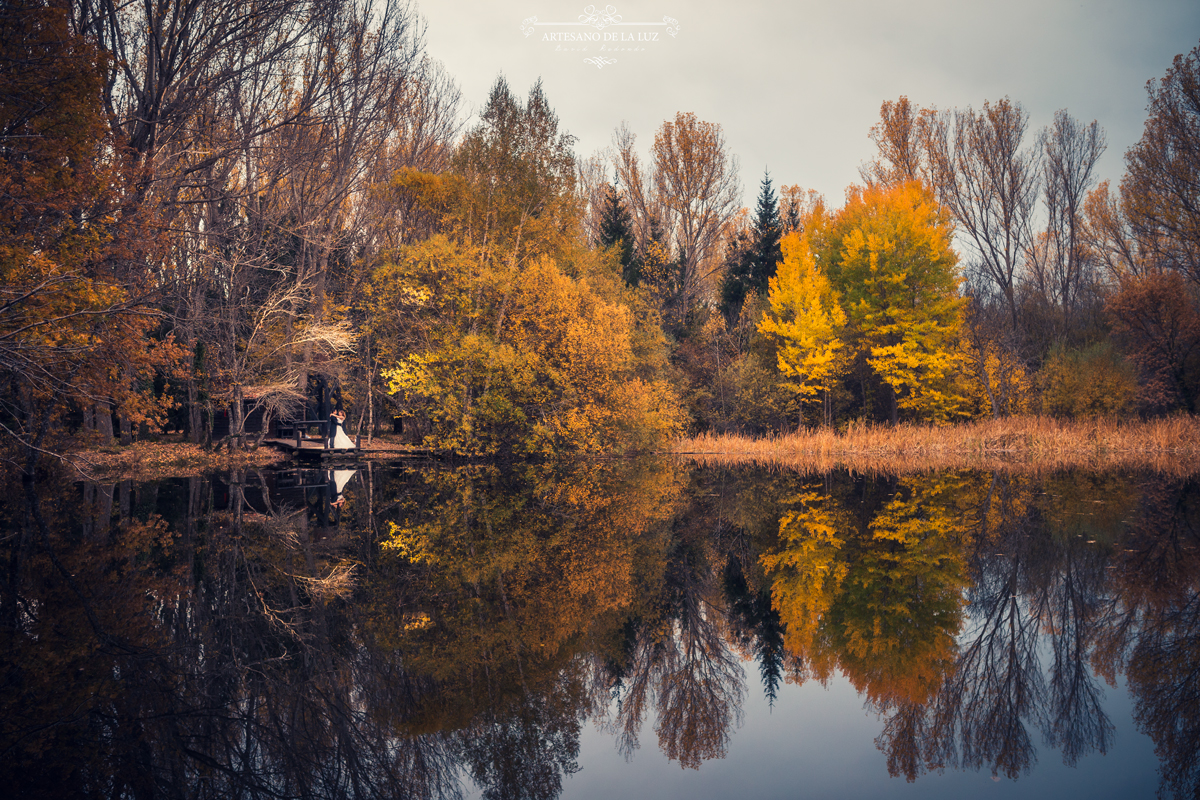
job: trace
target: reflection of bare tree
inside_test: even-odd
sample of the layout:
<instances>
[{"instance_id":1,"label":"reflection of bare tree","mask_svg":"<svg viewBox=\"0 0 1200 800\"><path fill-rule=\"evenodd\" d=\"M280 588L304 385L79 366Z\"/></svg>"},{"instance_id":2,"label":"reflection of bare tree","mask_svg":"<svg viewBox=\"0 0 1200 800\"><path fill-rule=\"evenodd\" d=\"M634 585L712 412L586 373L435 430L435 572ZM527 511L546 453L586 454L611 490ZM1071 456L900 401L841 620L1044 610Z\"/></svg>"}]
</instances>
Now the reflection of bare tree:
<instances>
[{"instance_id":1,"label":"reflection of bare tree","mask_svg":"<svg viewBox=\"0 0 1200 800\"><path fill-rule=\"evenodd\" d=\"M976 770L988 765L994 774L1001 773L1014 779L1037 759L1026 721L1035 721L1046 691L1037 653L1038 625L1036 598L1023 602L1017 595L1027 559L1023 554L1010 559L997 556L996 571L978 584L968 605L973 624L962 649L957 674L948 694L939 699L940 717L957 716L962 744L961 765Z\"/></svg>"},{"instance_id":2,"label":"reflection of bare tree","mask_svg":"<svg viewBox=\"0 0 1200 800\"><path fill-rule=\"evenodd\" d=\"M1002 773L1015 779L1037 759L1027 722L1036 715L1046 689L1037 656L1038 622L1026 604L1016 597L1023 561L1015 558L981 579L972 592L968 608L969 625L961 639L956 665L933 700L927 705L902 705L888 722L877 743L888 755L889 770L912 780L926 768L959 767L967 769L990 768L994 774Z\"/></svg>"},{"instance_id":3,"label":"reflection of bare tree","mask_svg":"<svg viewBox=\"0 0 1200 800\"><path fill-rule=\"evenodd\" d=\"M732 728L741 722L741 705L745 690L743 672L723 633L724 611L713 604L712 599L720 596L715 573L703 549L683 543L672 555L666 570L664 592L669 610L656 625L644 625L638 636L624 682L624 692L618 696L618 714L612 724L618 735L618 748L628 758L638 746L638 737L648 704L653 704L657 715L656 730L662 752L685 767L698 768L703 760L725 756Z\"/></svg>"},{"instance_id":4,"label":"reflection of bare tree","mask_svg":"<svg viewBox=\"0 0 1200 800\"><path fill-rule=\"evenodd\" d=\"M681 766L697 768L703 760L723 757L726 753L731 730L734 724L740 724L740 707L744 693L744 677L741 669L714 624L707 620L701 622L681 619L677 633L671 640L677 646L666 649L658 685L658 718L656 729L662 749L670 759L679 761ZM702 608L696 613L707 616Z\"/></svg>"},{"instance_id":5,"label":"reflection of bare tree","mask_svg":"<svg viewBox=\"0 0 1200 800\"><path fill-rule=\"evenodd\" d=\"M1047 735L1047 744L1061 749L1064 763L1074 767L1080 757L1093 750L1106 754L1113 732L1113 725L1101 706L1102 692L1097 679L1089 667L1089 656L1095 637L1095 629L1107 600L1102 593L1108 588L1104 572L1106 557L1096 548L1067 544L1054 571L1056 578L1048 593L1047 606L1053 653L1050 682L1050 702Z\"/></svg>"},{"instance_id":6,"label":"reflection of bare tree","mask_svg":"<svg viewBox=\"0 0 1200 800\"><path fill-rule=\"evenodd\" d=\"M1191 481L1170 486L1159 482L1145 491L1142 513L1124 552L1118 579L1125 609L1114 615L1108 649L1115 662L1121 644L1128 648L1127 675L1135 702L1135 721L1152 739L1162 763L1160 796L1200 797L1200 565L1200 484Z\"/></svg>"},{"instance_id":7,"label":"reflection of bare tree","mask_svg":"<svg viewBox=\"0 0 1200 800\"><path fill-rule=\"evenodd\" d=\"M287 520L243 513L241 489L234 488L232 511L215 511L199 480L187 480L177 488L186 522L172 533L160 519L115 521L102 541L79 543L74 531L106 512L104 492L81 492L95 507L81 507L66 488L47 518L36 492L27 493L25 506L32 536L0 543L7 558L21 545L27 565L17 580L0 584L0 609L29 607L38 611L23 623L31 635L13 640L11 619L0 625L0 780L18 796L250 798L303 797L372 797L441 798L458 796L459 751L453 737L440 732L412 734L400 726L405 699L428 689L385 660L371 658L351 641L351 620L338 611L336 598L319 599L297 576L287 539L271 529ZM290 597L287 627L272 624L250 582L253 573L260 594L278 604ZM129 486L127 507L136 508L143 490ZM320 625L315 622L317 605L335 604ZM313 547L317 564L328 564L332 553Z\"/></svg>"},{"instance_id":8,"label":"reflection of bare tree","mask_svg":"<svg viewBox=\"0 0 1200 800\"><path fill-rule=\"evenodd\" d=\"M1114 727L1101 706L1102 691L1089 665L1103 622L1111 618L1113 604L1107 583L1105 551L1051 529L1047 519L1062 515L1057 506L1039 510L1034 503L1035 488L1009 476L995 475L981 492L975 520L974 586L968 591L968 625L960 639L956 666L928 706L899 706L887 723L877 744L887 752L891 771L912 779L926 769L952 767L989 770L1015 779L1037 760L1031 728L1040 728L1049 746L1060 748L1065 763L1072 765L1090 751L1107 752ZM1047 674L1040 657L1046 643L1052 656Z\"/></svg>"},{"instance_id":9,"label":"reflection of bare tree","mask_svg":"<svg viewBox=\"0 0 1200 800\"><path fill-rule=\"evenodd\" d=\"M509 709L502 702L491 706L470 726L457 735L462 754L475 782L482 787L484 800L552 800L560 795L563 774L571 774L579 770L575 760L579 750L580 704L575 700L580 688L570 671L566 671L545 691L525 694Z\"/></svg>"},{"instance_id":10,"label":"reflection of bare tree","mask_svg":"<svg viewBox=\"0 0 1200 800\"><path fill-rule=\"evenodd\" d=\"M1154 740L1156 752L1161 760L1162 786L1159 793L1181 797L1200 797L1200 593L1194 586L1176 607L1162 609L1148 618L1132 652L1128 668L1131 690L1136 700L1135 721Z\"/></svg>"}]
</instances>

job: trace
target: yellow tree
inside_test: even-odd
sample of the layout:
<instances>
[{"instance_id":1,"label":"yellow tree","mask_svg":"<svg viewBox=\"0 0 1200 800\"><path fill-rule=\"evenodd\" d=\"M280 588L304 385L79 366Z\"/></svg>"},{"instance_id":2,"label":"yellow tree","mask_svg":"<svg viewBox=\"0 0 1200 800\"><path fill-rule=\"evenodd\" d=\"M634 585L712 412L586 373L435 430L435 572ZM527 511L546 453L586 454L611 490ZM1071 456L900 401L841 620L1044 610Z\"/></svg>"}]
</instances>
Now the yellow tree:
<instances>
[{"instance_id":1,"label":"yellow tree","mask_svg":"<svg viewBox=\"0 0 1200 800\"><path fill-rule=\"evenodd\" d=\"M823 420L826 425L831 423L830 389L845 368L844 343L840 336L848 320L828 277L819 269L810 250L807 237L793 231L782 239L783 261L778 265L775 276L769 280L768 307L757 330L775 344L779 371L784 378L783 386L796 394L802 403L824 394Z\"/></svg>"},{"instance_id":2,"label":"yellow tree","mask_svg":"<svg viewBox=\"0 0 1200 800\"><path fill-rule=\"evenodd\" d=\"M814 233L818 263L827 270L833 286L841 292L860 357L884 386L887 415L896 423L901 408L921 419L944 420L961 411L962 401L953 384L961 360L957 345L965 300L960 297L956 255L951 248L952 225L944 209L938 205L929 191L916 181L892 186L852 187L845 207Z\"/></svg>"},{"instance_id":3,"label":"yellow tree","mask_svg":"<svg viewBox=\"0 0 1200 800\"><path fill-rule=\"evenodd\" d=\"M467 136L452 160L455 173L431 175L410 170L397 175L392 186L437 218L443 233L392 252L367 289L381 350L395 357L396 366L383 374L407 415L419 425L428 424L430 446L469 454L536 453L654 449L678 428L680 418L674 393L661 374L666 366L663 333L639 311L637 294L624 285L616 259L586 247L574 194L574 165L569 136L557 134L557 120L536 85L523 106L499 80L483 116L484 124Z\"/></svg>"}]
</instances>

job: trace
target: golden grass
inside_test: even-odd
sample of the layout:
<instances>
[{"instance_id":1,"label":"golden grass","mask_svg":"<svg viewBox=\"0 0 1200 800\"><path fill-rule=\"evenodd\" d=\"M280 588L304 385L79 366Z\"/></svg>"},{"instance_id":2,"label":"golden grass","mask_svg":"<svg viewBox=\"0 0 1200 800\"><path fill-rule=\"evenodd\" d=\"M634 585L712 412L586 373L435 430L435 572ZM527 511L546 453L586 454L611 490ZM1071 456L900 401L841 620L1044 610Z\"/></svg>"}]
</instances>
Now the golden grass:
<instances>
[{"instance_id":1,"label":"golden grass","mask_svg":"<svg viewBox=\"0 0 1200 800\"><path fill-rule=\"evenodd\" d=\"M812 472L840 468L886 473L955 468L1050 470L1068 468L1108 469L1117 468L1151 469L1176 475L1190 475L1200 471L1200 419L1182 416L1144 422L1104 419L1068 421L1044 417L1021 417L973 422L949 427L908 424L894 426L853 424L847 431L815 430L756 439L737 435L703 435L676 440L670 452L704 464L754 463Z\"/></svg>"}]
</instances>

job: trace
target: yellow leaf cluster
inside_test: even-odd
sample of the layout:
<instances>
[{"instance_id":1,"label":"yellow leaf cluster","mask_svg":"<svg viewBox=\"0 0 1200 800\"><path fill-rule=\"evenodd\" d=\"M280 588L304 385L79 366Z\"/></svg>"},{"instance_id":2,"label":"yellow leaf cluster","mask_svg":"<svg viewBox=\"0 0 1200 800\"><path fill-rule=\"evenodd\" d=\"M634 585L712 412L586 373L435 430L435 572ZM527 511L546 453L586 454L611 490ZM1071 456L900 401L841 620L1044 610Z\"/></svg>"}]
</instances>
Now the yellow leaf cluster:
<instances>
[{"instance_id":1,"label":"yellow leaf cluster","mask_svg":"<svg viewBox=\"0 0 1200 800\"><path fill-rule=\"evenodd\" d=\"M769 280L768 307L758 325L758 331L776 345L777 363L785 388L795 393L803 400L810 400L822 391L828 391L844 370L846 363L846 345L841 336L848 319L827 276L818 268L810 249L807 237L793 231L781 241L783 260L777 267L776 275Z\"/></svg>"}]
</instances>

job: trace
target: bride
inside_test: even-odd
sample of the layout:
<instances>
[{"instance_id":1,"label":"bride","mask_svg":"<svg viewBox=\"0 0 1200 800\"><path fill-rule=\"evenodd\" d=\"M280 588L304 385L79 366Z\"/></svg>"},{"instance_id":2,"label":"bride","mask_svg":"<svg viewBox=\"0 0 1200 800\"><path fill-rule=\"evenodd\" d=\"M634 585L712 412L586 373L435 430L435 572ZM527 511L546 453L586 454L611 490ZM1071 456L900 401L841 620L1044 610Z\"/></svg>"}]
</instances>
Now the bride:
<instances>
[{"instance_id":1,"label":"bride","mask_svg":"<svg viewBox=\"0 0 1200 800\"><path fill-rule=\"evenodd\" d=\"M354 441L344 432L343 427L346 417L345 411L337 410L330 414L330 422L333 430L332 431L330 449L355 449Z\"/></svg>"}]
</instances>

